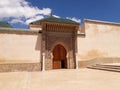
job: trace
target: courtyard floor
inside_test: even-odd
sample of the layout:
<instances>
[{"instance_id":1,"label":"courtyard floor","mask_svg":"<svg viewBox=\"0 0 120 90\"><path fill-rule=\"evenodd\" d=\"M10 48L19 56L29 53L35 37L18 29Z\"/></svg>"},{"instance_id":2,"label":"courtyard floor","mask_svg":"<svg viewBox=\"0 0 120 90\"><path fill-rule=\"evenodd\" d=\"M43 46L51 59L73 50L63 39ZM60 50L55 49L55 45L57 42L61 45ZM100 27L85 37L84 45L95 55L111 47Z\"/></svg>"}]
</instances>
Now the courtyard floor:
<instances>
[{"instance_id":1,"label":"courtyard floor","mask_svg":"<svg viewBox=\"0 0 120 90\"><path fill-rule=\"evenodd\" d=\"M71 69L66 69L64 70L53 70L41 72L8 72L0 73L0 90L120 90L120 73L116 72L104 71L100 70L86 69L77 69L79 70Z\"/></svg>"}]
</instances>

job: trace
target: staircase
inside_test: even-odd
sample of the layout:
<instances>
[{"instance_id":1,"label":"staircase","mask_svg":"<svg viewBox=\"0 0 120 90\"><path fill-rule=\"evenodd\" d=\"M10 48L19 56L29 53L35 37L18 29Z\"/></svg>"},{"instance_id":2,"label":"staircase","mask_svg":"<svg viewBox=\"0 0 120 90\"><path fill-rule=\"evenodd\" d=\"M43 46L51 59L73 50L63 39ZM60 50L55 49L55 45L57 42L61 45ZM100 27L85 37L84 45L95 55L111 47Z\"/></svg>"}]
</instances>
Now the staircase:
<instances>
[{"instance_id":1,"label":"staircase","mask_svg":"<svg viewBox=\"0 0 120 90\"><path fill-rule=\"evenodd\" d=\"M92 65L87 67L87 68L92 69L103 70L107 71L120 72L120 66L116 65L108 65L96 64L97 65Z\"/></svg>"}]
</instances>

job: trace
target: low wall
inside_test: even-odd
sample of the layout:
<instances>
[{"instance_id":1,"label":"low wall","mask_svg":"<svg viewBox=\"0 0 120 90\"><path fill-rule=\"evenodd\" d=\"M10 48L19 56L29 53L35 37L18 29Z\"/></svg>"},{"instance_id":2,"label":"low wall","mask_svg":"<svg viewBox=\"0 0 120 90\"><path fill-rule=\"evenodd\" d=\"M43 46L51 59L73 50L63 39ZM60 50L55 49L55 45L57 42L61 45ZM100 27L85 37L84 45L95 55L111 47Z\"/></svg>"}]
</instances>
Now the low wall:
<instances>
[{"instance_id":1,"label":"low wall","mask_svg":"<svg viewBox=\"0 0 120 90\"><path fill-rule=\"evenodd\" d=\"M120 63L120 58L95 58L97 59L93 59L85 61L78 61L78 64L79 68L84 68L91 65L97 64L110 63Z\"/></svg>"},{"instance_id":2,"label":"low wall","mask_svg":"<svg viewBox=\"0 0 120 90\"><path fill-rule=\"evenodd\" d=\"M21 63L19 64L0 64L0 72L8 72L21 71L41 71L41 63Z\"/></svg>"}]
</instances>

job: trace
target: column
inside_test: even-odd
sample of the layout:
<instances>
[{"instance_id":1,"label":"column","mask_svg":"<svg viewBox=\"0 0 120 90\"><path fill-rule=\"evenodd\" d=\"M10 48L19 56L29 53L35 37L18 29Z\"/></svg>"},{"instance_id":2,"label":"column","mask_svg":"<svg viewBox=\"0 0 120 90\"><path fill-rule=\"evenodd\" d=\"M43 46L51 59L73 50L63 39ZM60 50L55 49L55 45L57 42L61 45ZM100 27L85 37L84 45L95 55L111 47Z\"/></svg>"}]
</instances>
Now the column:
<instances>
[{"instance_id":1,"label":"column","mask_svg":"<svg viewBox=\"0 0 120 90\"><path fill-rule=\"evenodd\" d=\"M76 69L80 68L78 66L78 57L76 52Z\"/></svg>"},{"instance_id":2,"label":"column","mask_svg":"<svg viewBox=\"0 0 120 90\"><path fill-rule=\"evenodd\" d=\"M45 53L42 53L42 71L45 71Z\"/></svg>"}]
</instances>

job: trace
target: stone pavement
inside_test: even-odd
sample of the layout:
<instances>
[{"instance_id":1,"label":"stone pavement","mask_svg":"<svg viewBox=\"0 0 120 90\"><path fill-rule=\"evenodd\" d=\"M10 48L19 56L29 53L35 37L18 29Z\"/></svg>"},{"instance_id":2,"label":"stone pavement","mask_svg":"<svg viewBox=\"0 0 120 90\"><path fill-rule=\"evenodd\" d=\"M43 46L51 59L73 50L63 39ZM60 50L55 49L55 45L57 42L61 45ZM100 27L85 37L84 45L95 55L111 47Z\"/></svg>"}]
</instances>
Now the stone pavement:
<instances>
[{"instance_id":1,"label":"stone pavement","mask_svg":"<svg viewBox=\"0 0 120 90\"><path fill-rule=\"evenodd\" d=\"M99 70L85 69L77 69L79 70L71 69L66 69L64 70L53 70L42 72L8 72L0 73L0 90L120 90L120 73L115 72L103 71Z\"/></svg>"}]
</instances>

